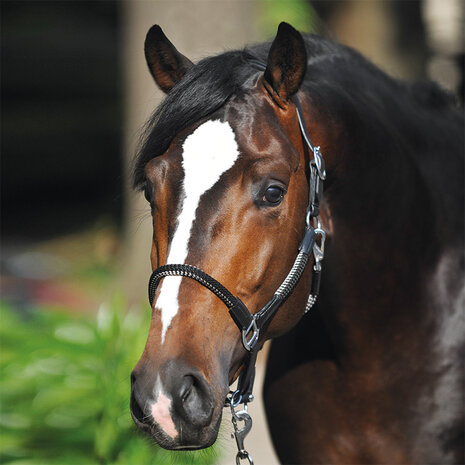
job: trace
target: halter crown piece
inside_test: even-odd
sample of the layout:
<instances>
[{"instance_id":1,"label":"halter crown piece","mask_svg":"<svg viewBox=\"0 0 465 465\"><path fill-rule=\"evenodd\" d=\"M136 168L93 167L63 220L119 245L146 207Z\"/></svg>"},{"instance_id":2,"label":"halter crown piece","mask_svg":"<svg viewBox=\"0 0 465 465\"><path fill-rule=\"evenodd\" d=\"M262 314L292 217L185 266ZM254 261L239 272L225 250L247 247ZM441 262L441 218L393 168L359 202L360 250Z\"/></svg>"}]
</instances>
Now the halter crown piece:
<instances>
[{"instance_id":1,"label":"halter crown piece","mask_svg":"<svg viewBox=\"0 0 465 465\"><path fill-rule=\"evenodd\" d=\"M302 137L313 154L313 158L309 164L310 171L309 182L309 199L306 214L306 226L302 241L299 246L297 256L289 273L272 297L258 312L252 314L242 301L215 279L197 267L185 264L166 264L154 270L150 278L148 287L149 301L152 306L156 289L163 278L171 276L181 276L195 280L219 297L229 310L230 315L242 333L242 342L247 354L238 381L236 391L229 393L225 400L225 405L230 407L238 451L235 464L240 465L241 460L246 459L253 465L253 459L244 447L244 440L252 426L252 420L247 410L247 404L253 400L252 392L255 374L255 367L258 351L258 343L261 330L269 324L278 310L296 287L305 269L311 253L314 257L311 291L305 309L306 314L316 302L319 291L321 276L321 262L324 257L325 232L321 226L319 212L323 194L323 182L326 177L325 166L319 146L314 146L308 133L302 108L298 96L294 94L293 99L296 109ZM267 68L264 63L253 60L250 64L263 71ZM244 408L236 412L236 407L242 403ZM245 422L242 428L237 427L240 421Z\"/></svg>"}]
</instances>

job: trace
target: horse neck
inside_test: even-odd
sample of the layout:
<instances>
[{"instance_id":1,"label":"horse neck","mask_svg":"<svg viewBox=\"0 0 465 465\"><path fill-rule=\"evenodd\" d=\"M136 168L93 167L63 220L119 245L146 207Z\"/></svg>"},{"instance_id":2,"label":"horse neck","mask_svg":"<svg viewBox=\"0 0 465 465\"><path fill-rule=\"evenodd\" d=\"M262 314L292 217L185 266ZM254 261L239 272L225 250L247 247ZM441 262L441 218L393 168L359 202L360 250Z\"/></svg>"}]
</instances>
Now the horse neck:
<instances>
[{"instance_id":1,"label":"horse neck","mask_svg":"<svg viewBox=\"0 0 465 465\"><path fill-rule=\"evenodd\" d=\"M330 142L325 144L329 186L325 193L325 208L331 218L331 234L325 259L324 280L322 287L320 309L341 357L353 363L388 365L398 357L405 359L407 354L411 363L420 363L424 359L425 365L443 325L438 323L438 307L445 306L441 313L450 322L456 317L457 299L449 304L438 301L434 288L446 273L440 271L451 252L437 237L434 225L434 195L412 158L386 153L379 155L375 152L368 157L358 150L362 147L349 143L339 131L331 132L327 129L338 126L327 122L316 124L316 132L320 131L324 141L336 141L336 146ZM448 268L460 269L460 263L449 261ZM318 116L311 115L312 122L318 121ZM446 277L450 280L454 279L449 272ZM460 294L460 283L455 294Z\"/></svg>"}]
</instances>

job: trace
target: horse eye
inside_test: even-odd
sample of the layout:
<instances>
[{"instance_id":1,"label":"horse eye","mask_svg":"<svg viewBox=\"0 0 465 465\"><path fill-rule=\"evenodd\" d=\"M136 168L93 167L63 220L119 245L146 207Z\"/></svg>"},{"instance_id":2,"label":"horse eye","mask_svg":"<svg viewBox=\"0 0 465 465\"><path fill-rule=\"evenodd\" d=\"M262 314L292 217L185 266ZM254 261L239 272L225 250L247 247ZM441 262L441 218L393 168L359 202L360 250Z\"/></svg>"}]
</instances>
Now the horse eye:
<instances>
[{"instance_id":1,"label":"horse eye","mask_svg":"<svg viewBox=\"0 0 465 465\"><path fill-rule=\"evenodd\" d=\"M284 190L281 188L277 186L270 186L265 192L263 200L271 204L275 205L279 204L282 200L284 195Z\"/></svg>"}]
</instances>

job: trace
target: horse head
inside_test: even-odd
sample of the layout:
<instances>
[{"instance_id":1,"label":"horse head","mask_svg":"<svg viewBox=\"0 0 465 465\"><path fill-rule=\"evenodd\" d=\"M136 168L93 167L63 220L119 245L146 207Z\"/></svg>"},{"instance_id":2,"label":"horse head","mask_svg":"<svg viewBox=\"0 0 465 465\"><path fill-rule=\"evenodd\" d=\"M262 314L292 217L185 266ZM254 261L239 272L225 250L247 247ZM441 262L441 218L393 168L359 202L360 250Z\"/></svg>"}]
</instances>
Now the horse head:
<instances>
[{"instance_id":1,"label":"horse head","mask_svg":"<svg viewBox=\"0 0 465 465\"><path fill-rule=\"evenodd\" d=\"M151 206L153 220L152 269L168 264L188 264L203 270L240 298L252 314L262 308L283 281L293 264L305 227L305 217L308 200L308 151L303 141L292 96L298 91L305 74L307 58L303 39L297 31L283 22L266 56L266 70L255 69L244 52L230 52L195 65L175 49L157 25L151 28L145 41L145 53L151 74L167 96L153 120L136 169L136 185L141 186ZM196 281L178 276L162 279L154 296L152 307L153 314L146 347L132 374L131 412L137 426L150 433L161 446L170 449L194 449L207 447L216 440L225 399L230 387L243 368L246 355L238 328L229 315L223 301ZM307 269L295 290L282 306L276 316L260 334L258 345L292 328L303 315L311 277Z\"/></svg>"}]
</instances>

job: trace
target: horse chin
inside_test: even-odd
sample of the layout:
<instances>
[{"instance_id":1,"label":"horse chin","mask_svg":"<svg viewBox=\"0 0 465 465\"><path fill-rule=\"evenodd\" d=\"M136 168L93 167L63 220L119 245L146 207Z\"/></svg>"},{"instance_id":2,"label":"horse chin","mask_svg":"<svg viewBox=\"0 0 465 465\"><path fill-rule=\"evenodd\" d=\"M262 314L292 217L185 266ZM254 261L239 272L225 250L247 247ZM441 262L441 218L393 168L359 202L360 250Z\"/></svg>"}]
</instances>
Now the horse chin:
<instances>
[{"instance_id":1,"label":"horse chin","mask_svg":"<svg viewBox=\"0 0 465 465\"><path fill-rule=\"evenodd\" d=\"M150 435L157 444L164 449L174 451L193 451L208 448L214 444L218 435L222 415L220 414L216 422L207 426L202 428L194 427L190 428L184 425L179 424L180 433L173 438L168 435L155 423L149 425L145 425L141 429Z\"/></svg>"}]
</instances>

